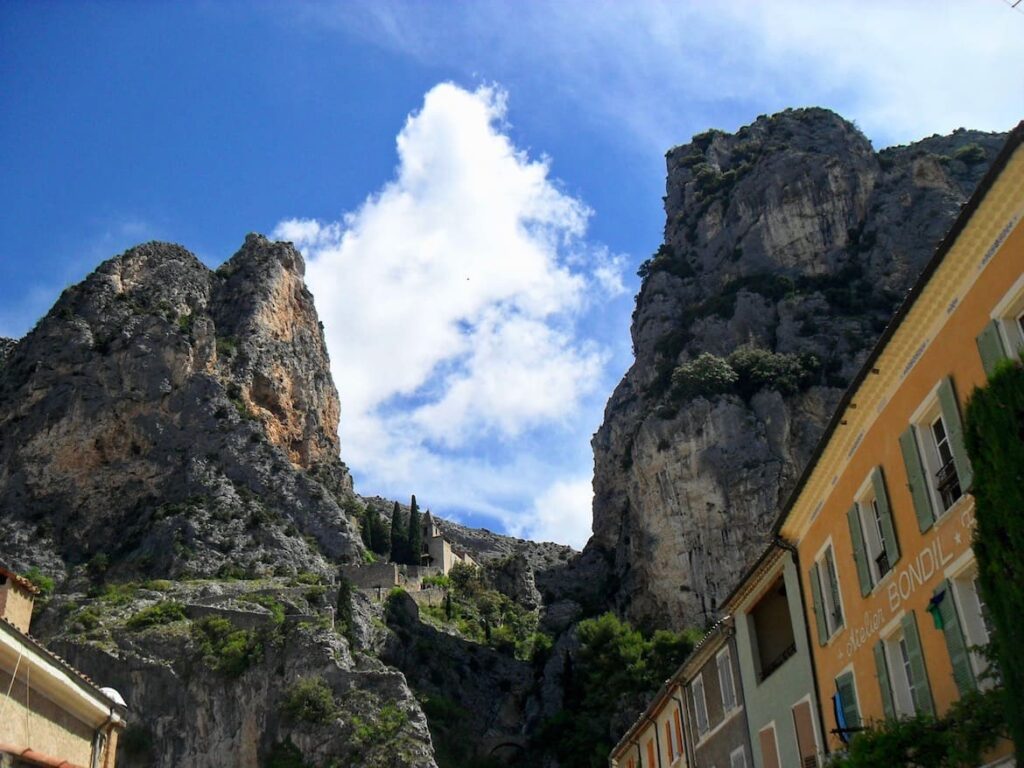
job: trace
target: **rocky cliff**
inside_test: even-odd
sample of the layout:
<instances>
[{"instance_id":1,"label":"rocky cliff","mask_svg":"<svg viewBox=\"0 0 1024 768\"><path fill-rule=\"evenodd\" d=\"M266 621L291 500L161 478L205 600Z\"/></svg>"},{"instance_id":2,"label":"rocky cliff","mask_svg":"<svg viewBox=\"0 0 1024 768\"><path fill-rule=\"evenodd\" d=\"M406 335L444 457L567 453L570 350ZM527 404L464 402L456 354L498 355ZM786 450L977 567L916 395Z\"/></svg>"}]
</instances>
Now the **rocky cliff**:
<instances>
[{"instance_id":1,"label":"rocky cliff","mask_svg":"<svg viewBox=\"0 0 1024 768\"><path fill-rule=\"evenodd\" d=\"M876 152L855 126L825 109L800 109L762 118L732 134L712 130L667 153L665 244L639 269L642 280L631 329L636 361L612 394L593 444L595 455L593 538L587 548L603 553L612 564L616 607L635 620L676 627L706 624L753 556L764 546L774 516L804 465L844 388L1002 143L1001 135L962 131Z\"/></svg>"},{"instance_id":2,"label":"rocky cliff","mask_svg":"<svg viewBox=\"0 0 1024 768\"><path fill-rule=\"evenodd\" d=\"M303 282L304 260L291 246L250 235L238 253L214 273L181 246L149 242L104 263L83 282L68 289L30 333L7 350L0 381L0 546L20 569L33 564L62 580L68 567L90 562L120 578L134 575L189 576L329 572L329 563L362 557L358 533L340 506L351 493L351 479L340 460L337 434L339 406L312 297Z\"/></svg>"}]
</instances>

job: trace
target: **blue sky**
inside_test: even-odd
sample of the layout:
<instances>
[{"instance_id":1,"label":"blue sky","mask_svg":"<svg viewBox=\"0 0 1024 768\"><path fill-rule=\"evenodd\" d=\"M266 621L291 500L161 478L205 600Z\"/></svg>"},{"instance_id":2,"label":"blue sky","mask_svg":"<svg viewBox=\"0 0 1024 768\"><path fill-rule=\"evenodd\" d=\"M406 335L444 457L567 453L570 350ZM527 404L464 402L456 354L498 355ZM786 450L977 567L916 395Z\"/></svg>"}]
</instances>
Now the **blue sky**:
<instances>
[{"instance_id":1,"label":"blue sky","mask_svg":"<svg viewBox=\"0 0 1024 768\"><path fill-rule=\"evenodd\" d=\"M362 493L417 498L436 512L499 530L582 545L589 533L590 436L600 423L604 402L630 361L628 328L638 264L661 242L664 150L711 126L730 130L788 106L825 105L856 121L878 148L963 126L1004 131L1024 116L1024 16L1002 0L819 3L535 2L381 2L255 3L6 2L0 9L0 335L21 336L44 313L64 287L83 278L100 261L148 238L181 242L213 267L231 255L251 230L295 240L310 261L307 277L324 321L342 403L342 452Z\"/></svg>"}]
</instances>

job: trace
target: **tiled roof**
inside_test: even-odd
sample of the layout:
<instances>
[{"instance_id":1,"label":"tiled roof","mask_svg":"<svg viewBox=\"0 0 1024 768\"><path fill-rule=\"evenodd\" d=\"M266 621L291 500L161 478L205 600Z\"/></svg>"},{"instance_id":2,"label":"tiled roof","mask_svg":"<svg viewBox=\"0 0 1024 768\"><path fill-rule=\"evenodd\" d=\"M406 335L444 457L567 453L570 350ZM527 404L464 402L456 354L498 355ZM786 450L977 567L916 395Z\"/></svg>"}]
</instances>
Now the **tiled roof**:
<instances>
[{"instance_id":1,"label":"tiled roof","mask_svg":"<svg viewBox=\"0 0 1024 768\"><path fill-rule=\"evenodd\" d=\"M0 564L0 575L4 576L16 583L34 595L39 593L39 588L35 586L32 582Z\"/></svg>"}]
</instances>

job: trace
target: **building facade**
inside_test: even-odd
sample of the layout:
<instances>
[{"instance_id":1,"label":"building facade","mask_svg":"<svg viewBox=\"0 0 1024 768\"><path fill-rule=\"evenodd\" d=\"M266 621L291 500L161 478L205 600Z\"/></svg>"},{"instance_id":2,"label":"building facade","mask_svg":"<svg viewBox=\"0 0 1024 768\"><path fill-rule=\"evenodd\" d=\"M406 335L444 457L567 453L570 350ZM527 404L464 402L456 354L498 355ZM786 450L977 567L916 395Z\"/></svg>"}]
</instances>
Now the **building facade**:
<instances>
[{"instance_id":1,"label":"building facade","mask_svg":"<svg viewBox=\"0 0 1024 768\"><path fill-rule=\"evenodd\" d=\"M753 765L759 768L779 768L793 766L813 768L822 764L824 745L803 603L800 590L798 569L791 551L773 542L724 604L732 615Z\"/></svg>"},{"instance_id":2,"label":"building facade","mask_svg":"<svg viewBox=\"0 0 1024 768\"><path fill-rule=\"evenodd\" d=\"M28 634L35 587L6 568L0 568L0 693L6 692L0 700L0 767L49 766L56 768L115 768L118 734L125 726L123 705L115 691L100 689L61 659L47 650Z\"/></svg>"},{"instance_id":3,"label":"building facade","mask_svg":"<svg viewBox=\"0 0 1024 768\"><path fill-rule=\"evenodd\" d=\"M985 660L975 649L989 641L984 608L976 584L976 567L971 545L974 522L971 467L963 442L963 412L968 397L1003 357L1018 355L1024 339L1024 159L1024 123L1016 129L845 396L776 528L780 536L797 546L801 588L811 612L812 650L831 750L843 749L845 739L875 721L923 713L941 716L962 694L984 684ZM995 757L1010 753L1006 744Z\"/></svg>"},{"instance_id":4,"label":"building facade","mask_svg":"<svg viewBox=\"0 0 1024 768\"><path fill-rule=\"evenodd\" d=\"M612 751L609 758L610 768L687 768L690 764L687 759L683 724L684 716L683 689L677 677L673 676L661 688L641 716L626 733Z\"/></svg>"},{"instance_id":5,"label":"building facade","mask_svg":"<svg viewBox=\"0 0 1024 768\"><path fill-rule=\"evenodd\" d=\"M676 680L682 686L684 705L684 733L689 763L694 768L747 768L753 764L739 665L734 623L731 617L717 623L699 643L676 675Z\"/></svg>"}]
</instances>

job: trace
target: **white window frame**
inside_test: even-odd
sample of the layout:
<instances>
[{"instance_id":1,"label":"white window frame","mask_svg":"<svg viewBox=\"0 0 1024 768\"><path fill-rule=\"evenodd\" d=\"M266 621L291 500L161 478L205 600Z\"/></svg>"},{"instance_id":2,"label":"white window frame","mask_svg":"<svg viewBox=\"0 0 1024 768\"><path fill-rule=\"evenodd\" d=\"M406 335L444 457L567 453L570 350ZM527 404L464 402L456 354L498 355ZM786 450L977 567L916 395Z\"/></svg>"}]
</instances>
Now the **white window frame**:
<instances>
[{"instance_id":1,"label":"white window frame","mask_svg":"<svg viewBox=\"0 0 1024 768\"><path fill-rule=\"evenodd\" d=\"M710 731L710 722L708 714L705 692L705 687L703 681L703 673L699 673L693 680L691 684L691 693L694 703L694 717L699 739ZM700 697L698 701L697 692L699 687ZM701 724L701 715L703 715L703 728Z\"/></svg>"},{"instance_id":2,"label":"white window frame","mask_svg":"<svg viewBox=\"0 0 1024 768\"><path fill-rule=\"evenodd\" d=\"M882 638L886 664L887 664L890 692L896 717L914 716L916 712L910 683L909 656L904 653L906 649L906 640L901 626L889 635Z\"/></svg>"},{"instance_id":3,"label":"white window frame","mask_svg":"<svg viewBox=\"0 0 1024 768\"><path fill-rule=\"evenodd\" d=\"M726 715L738 707L738 697L737 697L732 665L731 655L728 645L716 654L716 664L718 672L722 701L723 713ZM726 672L728 677L728 687L723 677L723 668ZM727 702L726 693L727 689L731 700Z\"/></svg>"},{"instance_id":4,"label":"white window frame","mask_svg":"<svg viewBox=\"0 0 1024 768\"><path fill-rule=\"evenodd\" d=\"M958 619L967 645L972 668L980 688L985 689L992 687L995 681L990 678L982 678L989 666L987 659L975 649L988 643L990 639L990 631L985 622L983 615L983 605L981 596L977 589L977 564L972 560L967 566L948 578L952 589L952 598L956 607Z\"/></svg>"},{"instance_id":5,"label":"white window frame","mask_svg":"<svg viewBox=\"0 0 1024 768\"><path fill-rule=\"evenodd\" d=\"M821 547L813 561L818 565L818 575L827 632L829 640L845 627L846 612L842 596L842 590L836 560L834 545L830 536ZM838 623L834 611L838 607L841 619ZM834 593L829 582L834 578L835 587ZM827 565L831 559L831 570Z\"/></svg>"},{"instance_id":6,"label":"white window frame","mask_svg":"<svg viewBox=\"0 0 1024 768\"><path fill-rule=\"evenodd\" d=\"M745 749L742 745L730 753L730 768L747 768L747 761ZM736 760L737 756L740 758L741 762L737 764Z\"/></svg>"},{"instance_id":7,"label":"white window frame","mask_svg":"<svg viewBox=\"0 0 1024 768\"><path fill-rule=\"evenodd\" d=\"M880 525L880 516L877 495L870 472L855 497L865 550L871 582L872 589L886 576L892 573L894 569L893 563L889 563L889 568L885 573L881 573L877 560L885 551L884 537Z\"/></svg>"},{"instance_id":8,"label":"white window frame","mask_svg":"<svg viewBox=\"0 0 1024 768\"><path fill-rule=\"evenodd\" d=\"M1022 346L1024 348L1024 275L1021 275L993 310L990 317L996 321L1004 348L1010 357L1020 359Z\"/></svg>"},{"instance_id":9,"label":"white window frame","mask_svg":"<svg viewBox=\"0 0 1024 768\"><path fill-rule=\"evenodd\" d=\"M911 421L930 499L932 503L933 520L940 519L967 495L961 486L959 495L950 505L946 506L939 491L937 474L944 464L939 453L940 449L934 435L934 425L941 421L947 444L949 439L949 430L944 418L938 396L940 383L936 385L922 404L912 416ZM949 447L950 461L952 462L952 447Z\"/></svg>"}]
</instances>

